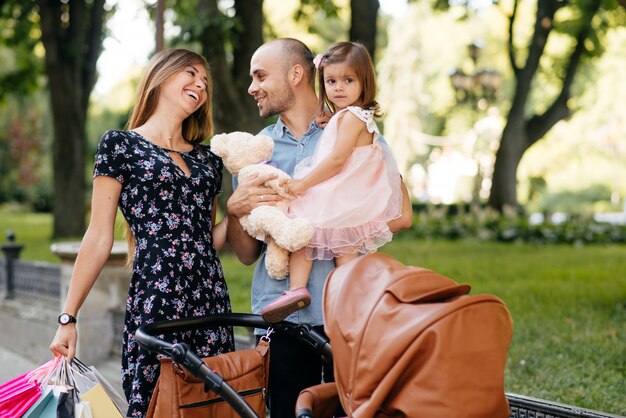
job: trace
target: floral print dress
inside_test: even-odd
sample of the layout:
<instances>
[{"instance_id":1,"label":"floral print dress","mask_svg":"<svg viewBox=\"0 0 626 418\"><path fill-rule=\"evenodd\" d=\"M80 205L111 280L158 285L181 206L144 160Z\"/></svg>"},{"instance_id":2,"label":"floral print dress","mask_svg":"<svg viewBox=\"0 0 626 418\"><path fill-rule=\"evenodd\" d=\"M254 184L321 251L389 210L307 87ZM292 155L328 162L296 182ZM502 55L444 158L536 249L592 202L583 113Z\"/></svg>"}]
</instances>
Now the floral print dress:
<instances>
[{"instance_id":1,"label":"floral print dress","mask_svg":"<svg viewBox=\"0 0 626 418\"><path fill-rule=\"evenodd\" d=\"M133 336L140 325L156 321L231 312L230 301L221 265L212 242L212 212L214 199L221 189L223 162L204 145L195 145L191 152L179 152L191 172L189 178L173 161L168 150L160 147L135 132L114 130L105 133L100 141L95 160L94 176L111 176L122 184L119 207L134 234L136 244L132 276L127 300L122 353L122 385L129 404L128 417L144 417L159 374L159 362L156 355L141 348ZM222 327L208 330L195 330L162 337L171 342L186 342L199 356L209 356L234 350L232 327Z\"/></svg>"}]
</instances>

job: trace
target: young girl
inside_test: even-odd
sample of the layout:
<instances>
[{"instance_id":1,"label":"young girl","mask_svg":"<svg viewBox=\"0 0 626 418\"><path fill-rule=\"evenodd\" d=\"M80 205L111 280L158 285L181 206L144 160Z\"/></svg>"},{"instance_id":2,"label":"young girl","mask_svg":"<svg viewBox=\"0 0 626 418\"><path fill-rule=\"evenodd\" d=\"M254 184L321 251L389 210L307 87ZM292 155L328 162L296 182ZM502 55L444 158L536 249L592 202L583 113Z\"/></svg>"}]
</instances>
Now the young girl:
<instances>
[{"instance_id":1,"label":"young girl","mask_svg":"<svg viewBox=\"0 0 626 418\"><path fill-rule=\"evenodd\" d=\"M297 197L289 202L288 215L308 219L314 227L313 238L307 247L290 255L290 288L261 312L266 322L279 322L292 313L309 305L312 300L306 287L313 259L334 259L338 267L365 253L372 253L393 238L387 223L402 216L401 178L390 150L384 142L379 141L379 132L373 117L380 116L379 107L375 99L375 78L373 64L365 46L352 42L340 42L331 46L325 54L317 56L314 62L318 70L320 110L327 106L334 114L328 123L312 157L296 166L293 180L287 182L286 187L289 193Z\"/></svg>"}]
</instances>

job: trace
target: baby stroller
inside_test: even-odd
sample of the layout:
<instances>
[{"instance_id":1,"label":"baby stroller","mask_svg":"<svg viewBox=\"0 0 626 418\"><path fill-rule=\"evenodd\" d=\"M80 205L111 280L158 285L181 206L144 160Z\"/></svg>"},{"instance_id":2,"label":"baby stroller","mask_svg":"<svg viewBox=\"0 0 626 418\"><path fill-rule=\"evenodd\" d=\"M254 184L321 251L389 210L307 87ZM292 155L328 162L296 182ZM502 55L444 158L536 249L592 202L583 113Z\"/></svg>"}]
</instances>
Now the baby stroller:
<instances>
[{"instance_id":1,"label":"baby stroller","mask_svg":"<svg viewBox=\"0 0 626 418\"><path fill-rule=\"evenodd\" d=\"M560 418L579 417L598 418L611 416L503 392L503 374L512 325L508 310L499 299L491 295L468 296L469 286L461 285L430 270L405 266L390 257L372 253L334 270L327 279L323 302L325 329L333 345L332 353L328 341L309 327L285 322L271 325L276 332L288 333L307 343L323 357L334 360L336 383L328 383L305 389L300 395L294 413L298 418L319 417L332 417L340 403L348 416L368 417L381 416L437 417L450 416L477 417L547 417ZM268 329L269 325L256 315L230 314L143 325L136 333L137 340L146 349L168 356L205 382L206 388L217 393L242 417L257 416L237 392L206 366L200 358L181 344L171 344L153 336L168 333L222 325L243 326Z\"/></svg>"}]
</instances>

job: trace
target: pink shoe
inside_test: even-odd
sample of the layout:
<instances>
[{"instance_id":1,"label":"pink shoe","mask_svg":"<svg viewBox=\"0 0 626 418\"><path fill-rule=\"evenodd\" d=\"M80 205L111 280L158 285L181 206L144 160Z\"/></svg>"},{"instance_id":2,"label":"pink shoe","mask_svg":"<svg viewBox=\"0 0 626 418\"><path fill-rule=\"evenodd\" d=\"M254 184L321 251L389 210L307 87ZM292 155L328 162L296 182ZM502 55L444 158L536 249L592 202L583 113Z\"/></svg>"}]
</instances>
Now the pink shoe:
<instances>
[{"instance_id":1,"label":"pink shoe","mask_svg":"<svg viewBox=\"0 0 626 418\"><path fill-rule=\"evenodd\" d=\"M283 320L292 313L296 311L304 308L310 305L311 301L311 296L306 287L301 287L296 289L283 292L281 296L264 308L261 313L264 320L269 323L276 323Z\"/></svg>"}]
</instances>

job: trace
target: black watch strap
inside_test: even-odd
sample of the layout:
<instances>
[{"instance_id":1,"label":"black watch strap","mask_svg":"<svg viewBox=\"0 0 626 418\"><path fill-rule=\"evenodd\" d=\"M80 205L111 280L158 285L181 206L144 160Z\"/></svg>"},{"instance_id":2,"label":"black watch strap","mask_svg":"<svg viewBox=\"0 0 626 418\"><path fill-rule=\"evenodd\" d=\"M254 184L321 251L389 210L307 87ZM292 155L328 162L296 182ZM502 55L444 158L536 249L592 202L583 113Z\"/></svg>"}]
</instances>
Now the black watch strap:
<instances>
[{"instance_id":1,"label":"black watch strap","mask_svg":"<svg viewBox=\"0 0 626 418\"><path fill-rule=\"evenodd\" d=\"M58 323L62 325L66 325L70 323L75 323L77 322L76 317L73 316L67 313L63 313L59 315L58 319Z\"/></svg>"}]
</instances>

